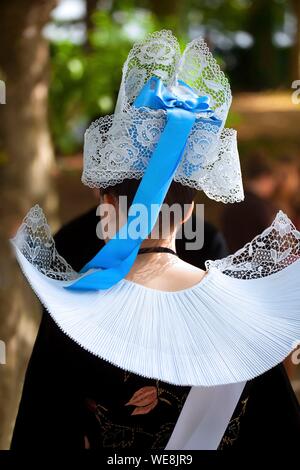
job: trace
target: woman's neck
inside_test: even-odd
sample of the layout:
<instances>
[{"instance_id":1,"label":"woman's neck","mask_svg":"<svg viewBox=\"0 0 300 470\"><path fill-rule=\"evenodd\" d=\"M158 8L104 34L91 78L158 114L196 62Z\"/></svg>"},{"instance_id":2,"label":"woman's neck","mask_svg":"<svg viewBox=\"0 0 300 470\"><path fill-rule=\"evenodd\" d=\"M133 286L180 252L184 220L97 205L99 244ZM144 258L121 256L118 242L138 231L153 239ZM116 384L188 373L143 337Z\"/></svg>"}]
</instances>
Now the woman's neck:
<instances>
[{"instance_id":1,"label":"woman's neck","mask_svg":"<svg viewBox=\"0 0 300 470\"><path fill-rule=\"evenodd\" d=\"M161 275L171 268L174 264L178 262L178 258L171 253L161 252L149 252L138 255L130 271L126 277L127 279L147 284L151 280L156 277L159 272ZM166 239L150 239L152 238L145 239L141 245L141 248L147 248L162 247L169 248L175 252L176 252L176 234Z\"/></svg>"},{"instance_id":2,"label":"woman's neck","mask_svg":"<svg viewBox=\"0 0 300 470\"><path fill-rule=\"evenodd\" d=\"M176 235L166 239L153 239L149 238L144 240L141 245L141 248L163 247L169 248L173 250L174 251L176 251Z\"/></svg>"}]
</instances>

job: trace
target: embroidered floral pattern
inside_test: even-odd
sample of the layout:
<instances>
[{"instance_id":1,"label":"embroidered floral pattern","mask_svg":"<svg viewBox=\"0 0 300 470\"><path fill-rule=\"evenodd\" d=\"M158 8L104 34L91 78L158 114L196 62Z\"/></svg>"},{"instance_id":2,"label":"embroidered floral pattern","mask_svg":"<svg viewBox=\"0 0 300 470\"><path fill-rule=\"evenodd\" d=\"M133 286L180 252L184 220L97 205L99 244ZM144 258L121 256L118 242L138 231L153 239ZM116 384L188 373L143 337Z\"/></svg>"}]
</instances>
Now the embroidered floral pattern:
<instances>
[{"instance_id":1,"label":"embroidered floral pattern","mask_svg":"<svg viewBox=\"0 0 300 470\"><path fill-rule=\"evenodd\" d=\"M167 444L188 394L190 387L177 387L156 381L153 385L149 381L144 385L138 388L131 394L129 400L125 400L120 408L122 392L120 388L120 396L116 400L115 405L106 405L104 396L100 403L94 399L86 399L86 408L91 417L95 419L97 426L93 426L93 431L87 428L84 441L86 448L100 447L115 448L126 448L143 444L149 448L163 449ZM127 385L123 390L123 394L135 384L144 384L140 377L123 370L123 382ZM159 408L159 413L153 416L153 411ZM119 368L116 373L120 374Z\"/></svg>"},{"instance_id":2,"label":"embroidered floral pattern","mask_svg":"<svg viewBox=\"0 0 300 470\"><path fill-rule=\"evenodd\" d=\"M129 401L124 405L126 406L131 405L135 407L130 415L144 414L148 413L156 406L158 402L158 398L157 389L155 386L145 386L136 391Z\"/></svg>"},{"instance_id":3,"label":"embroidered floral pattern","mask_svg":"<svg viewBox=\"0 0 300 470\"><path fill-rule=\"evenodd\" d=\"M145 447L156 449L164 449L172 433L178 418L189 392L189 387L176 387L168 391L168 384L163 384L156 380L156 385L147 385L139 388L134 392L129 401L125 402L125 407L131 408L128 421L122 422L113 418L113 410L91 399L86 400L86 406L89 411L95 418L98 424L98 428L97 436L99 447L110 448L129 448L138 444L141 440L146 443ZM242 419L246 412L249 396L239 402L239 403L222 439L218 449L222 450L233 445L239 437L242 423ZM148 420L147 416L151 417L151 411L158 407L160 402L167 404L167 409L175 411L176 417L174 420L168 420L166 411L162 411L158 416L162 416L161 423L156 415L155 420L156 428L154 432L148 425ZM85 448L93 448L94 437L90 438L88 429L84 437ZM124 372L127 381L131 378L136 379L135 374ZM164 398L167 394L168 399Z\"/></svg>"},{"instance_id":4,"label":"embroidered floral pattern","mask_svg":"<svg viewBox=\"0 0 300 470\"><path fill-rule=\"evenodd\" d=\"M231 419L228 425L225 433L218 448L218 450L222 450L229 446L232 446L239 436L241 427L242 417L245 415L248 401L250 397L246 398L240 402L240 410L238 415Z\"/></svg>"},{"instance_id":5,"label":"embroidered floral pattern","mask_svg":"<svg viewBox=\"0 0 300 470\"><path fill-rule=\"evenodd\" d=\"M169 66L174 62L174 58L176 51L172 46L165 42L160 40L158 36L157 40L148 41L143 45L140 48L136 56L139 60L141 64L145 64L146 65L154 63L158 65L162 65Z\"/></svg>"}]
</instances>

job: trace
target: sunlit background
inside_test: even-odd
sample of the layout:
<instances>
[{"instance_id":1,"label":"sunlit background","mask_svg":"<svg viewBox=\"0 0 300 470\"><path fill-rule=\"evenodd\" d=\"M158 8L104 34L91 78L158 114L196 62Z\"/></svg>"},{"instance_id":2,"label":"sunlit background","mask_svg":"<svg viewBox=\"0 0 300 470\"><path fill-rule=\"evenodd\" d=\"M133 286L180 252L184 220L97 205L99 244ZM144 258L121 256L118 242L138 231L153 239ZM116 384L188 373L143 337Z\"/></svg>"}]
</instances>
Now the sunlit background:
<instances>
[{"instance_id":1,"label":"sunlit background","mask_svg":"<svg viewBox=\"0 0 300 470\"><path fill-rule=\"evenodd\" d=\"M257 152L267 156L275 165L283 159L291 163L291 171L298 172L300 135L300 94L295 94L300 85L300 0L116 0L27 0L11 0L0 4L0 79L6 83L6 104L0 104L0 168L1 206L0 247L1 264L0 279L1 310L0 339L6 343L6 364L0 365L0 448L8 448L26 366L39 322L39 306L24 281L11 255L7 240L12 236L28 209L37 202L43 206L50 222L55 229L96 204L95 194L81 184L82 148L84 131L91 121L100 116L113 112L120 82L122 65L133 42L144 37L147 33L164 28L173 30L182 45L199 35L203 36L230 80L234 98L227 125L237 128L242 168L247 177L247 163ZM300 220L299 188L291 194L287 188L278 192L276 202L295 220ZM220 227L221 205L209 201L199 194L199 200L206 203L205 213L208 220ZM297 371L293 373L293 384L296 390L300 389Z\"/></svg>"}]
</instances>

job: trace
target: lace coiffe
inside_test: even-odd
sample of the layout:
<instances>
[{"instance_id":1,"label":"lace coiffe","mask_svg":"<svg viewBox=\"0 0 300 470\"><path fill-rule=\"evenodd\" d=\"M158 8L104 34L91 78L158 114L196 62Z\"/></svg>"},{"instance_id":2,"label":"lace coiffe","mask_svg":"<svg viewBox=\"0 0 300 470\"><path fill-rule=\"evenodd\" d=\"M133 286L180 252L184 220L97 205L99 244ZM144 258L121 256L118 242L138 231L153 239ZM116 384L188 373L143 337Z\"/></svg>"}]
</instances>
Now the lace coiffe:
<instances>
[{"instance_id":1,"label":"lace coiffe","mask_svg":"<svg viewBox=\"0 0 300 470\"><path fill-rule=\"evenodd\" d=\"M201 37L189 43L181 56L178 42L171 32L165 30L148 35L145 40L135 44L129 54L123 68L123 73L118 100L114 115L102 117L91 124L85 133L84 150L84 164L82 182L92 188L102 188L119 183L128 178L140 179L145 172L154 149L158 142L166 123L166 111L147 108L137 109L133 106L134 100L151 77L158 77L171 91L181 80L190 86L197 95L209 97L211 107L222 125L217 127L213 122L203 119L199 113L188 139L180 164L174 176L174 180L188 186L204 191L208 197L225 203L241 201L244 197L237 143L236 131L232 129L223 129L232 99L229 82ZM168 158L167 152L164 158Z\"/></svg>"}]
</instances>

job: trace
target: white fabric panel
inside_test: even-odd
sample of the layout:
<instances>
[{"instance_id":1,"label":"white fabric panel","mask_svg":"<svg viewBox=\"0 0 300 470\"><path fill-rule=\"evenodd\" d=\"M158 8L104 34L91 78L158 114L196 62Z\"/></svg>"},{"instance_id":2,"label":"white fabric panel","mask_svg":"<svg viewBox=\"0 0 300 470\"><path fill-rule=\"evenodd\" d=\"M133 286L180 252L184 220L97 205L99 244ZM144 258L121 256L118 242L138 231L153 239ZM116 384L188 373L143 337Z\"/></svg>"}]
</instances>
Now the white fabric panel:
<instances>
[{"instance_id":1,"label":"white fabric panel","mask_svg":"<svg viewBox=\"0 0 300 470\"><path fill-rule=\"evenodd\" d=\"M237 405L245 385L245 381L241 383L229 384L213 387L192 387L187 398L168 443L165 450L216 450L218 447Z\"/></svg>"}]
</instances>

